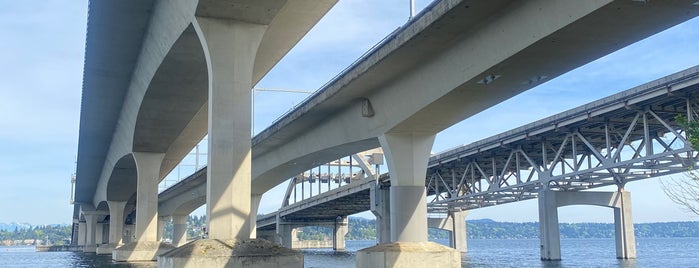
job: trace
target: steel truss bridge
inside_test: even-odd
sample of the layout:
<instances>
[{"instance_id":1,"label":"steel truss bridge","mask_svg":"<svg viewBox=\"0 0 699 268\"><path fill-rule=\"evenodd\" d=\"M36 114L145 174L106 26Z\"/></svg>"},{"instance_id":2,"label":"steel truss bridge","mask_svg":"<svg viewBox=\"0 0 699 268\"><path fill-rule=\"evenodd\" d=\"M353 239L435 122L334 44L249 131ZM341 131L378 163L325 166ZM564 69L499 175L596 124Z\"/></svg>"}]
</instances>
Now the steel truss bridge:
<instances>
[{"instance_id":1,"label":"steel truss bridge","mask_svg":"<svg viewBox=\"0 0 699 268\"><path fill-rule=\"evenodd\" d=\"M697 164L697 154L686 140L686 134L680 128L675 117L683 116L692 121L699 110L699 66L697 66L576 108L480 141L431 156L428 166L426 185L429 197L428 206L432 212L446 212L450 209L465 210L536 198L540 190L569 191L579 191L612 185L623 187L627 182L683 172Z\"/></svg>"},{"instance_id":2,"label":"steel truss bridge","mask_svg":"<svg viewBox=\"0 0 699 268\"><path fill-rule=\"evenodd\" d=\"M526 125L477 142L430 156L425 183L428 195L428 212L441 215L452 210L467 210L536 198L541 190L578 191L614 185L622 187L628 182L684 172L697 164L699 156L690 146L676 119L678 115L694 120L699 112L699 66L639 86L559 114ZM386 173L377 178L377 171L372 165L380 162L381 151L371 150L315 167L291 179L279 211L258 217L258 226L262 230L272 228L277 215L294 220L329 220L340 214L347 215L370 210L369 189L390 187L390 179ZM205 179L200 179L198 183L205 183Z\"/></svg>"}]
</instances>

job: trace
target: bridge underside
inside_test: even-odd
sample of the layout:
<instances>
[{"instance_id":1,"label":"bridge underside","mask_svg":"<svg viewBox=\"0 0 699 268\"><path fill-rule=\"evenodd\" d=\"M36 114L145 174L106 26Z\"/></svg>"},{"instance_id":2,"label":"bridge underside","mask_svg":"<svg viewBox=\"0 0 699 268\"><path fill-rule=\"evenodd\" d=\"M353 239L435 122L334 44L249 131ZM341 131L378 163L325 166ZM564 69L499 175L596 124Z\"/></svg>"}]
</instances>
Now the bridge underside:
<instances>
[{"instance_id":1,"label":"bridge underside","mask_svg":"<svg viewBox=\"0 0 699 268\"><path fill-rule=\"evenodd\" d=\"M323 202L311 207L286 214L281 213L280 218L287 221L313 221L334 220L339 216L341 217L366 211L370 209L369 188L352 194L333 199Z\"/></svg>"}]
</instances>

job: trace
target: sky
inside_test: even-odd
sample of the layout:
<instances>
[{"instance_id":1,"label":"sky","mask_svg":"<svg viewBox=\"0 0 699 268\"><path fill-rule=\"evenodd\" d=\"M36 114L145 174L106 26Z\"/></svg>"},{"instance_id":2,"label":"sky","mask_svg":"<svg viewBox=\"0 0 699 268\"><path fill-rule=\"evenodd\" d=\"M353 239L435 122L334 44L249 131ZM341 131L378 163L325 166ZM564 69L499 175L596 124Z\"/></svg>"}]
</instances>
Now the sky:
<instances>
[{"instance_id":1,"label":"sky","mask_svg":"<svg viewBox=\"0 0 699 268\"><path fill-rule=\"evenodd\" d=\"M37 224L69 223L71 219L70 178L74 172L77 152L80 104L87 10L87 0L69 1L47 0L39 4L29 1L0 1L0 74L0 147L4 152L0 156L0 222L23 222ZM447 129L437 135L432 151L437 152L476 141L699 64L699 19L693 19L574 70L506 101ZM316 90L344 69L385 36L408 20L408 0L340 0L338 4L298 43L256 87L308 90ZM635 222L686 221L699 219L671 202L662 191L659 178L629 183L626 188L632 195L633 218ZM259 132L305 98L307 94L259 91L255 93L255 133ZM470 211L468 219L489 218L500 221L525 222L538 220L536 199ZM587 206L572 206L558 209L560 222L612 222L613 213L610 209ZM274 211L279 207L286 185L281 185L264 196L260 209L262 213ZM416 0L417 11L421 10L430 1ZM369 212L359 216L372 217Z\"/></svg>"}]
</instances>

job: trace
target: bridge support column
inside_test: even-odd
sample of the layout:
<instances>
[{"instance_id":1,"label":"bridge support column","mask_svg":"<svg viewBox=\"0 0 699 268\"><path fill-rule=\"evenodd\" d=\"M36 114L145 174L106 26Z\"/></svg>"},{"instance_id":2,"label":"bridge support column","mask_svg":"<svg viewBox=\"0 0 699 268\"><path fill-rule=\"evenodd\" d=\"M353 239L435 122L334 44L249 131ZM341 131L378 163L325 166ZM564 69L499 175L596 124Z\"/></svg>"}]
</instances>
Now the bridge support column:
<instances>
[{"instance_id":1,"label":"bridge support column","mask_svg":"<svg viewBox=\"0 0 699 268\"><path fill-rule=\"evenodd\" d=\"M427 164L434 138L434 134L411 132L403 132L399 133L387 133L378 138L386 156L391 179L390 196L390 211L391 243L379 245L361 250L357 253L356 262L357 267L426 267L430 266L445 267L461 267L461 256L459 252L448 247L427 241L427 217L425 181Z\"/></svg>"},{"instance_id":2,"label":"bridge support column","mask_svg":"<svg viewBox=\"0 0 699 268\"><path fill-rule=\"evenodd\" d=\"M136 224L135 229L136 241L124 245L113 250L112 255L112 259L116 261L155 261L158 255L174 248L169 244L161 243L158 239L158 186L160 171L160 167L165 154L161 153L156 153L134 152L133 156L136 163L137 171L136 214Z\"/></svg>"},{"instance_id":3,"label":"bridge support column","mask_svg":"<svg viewBox=\"0 0 699 268\"><path fill-rule=\"evenodd\" d=\"M349 231L348 224L348 219L347 216L336 219L334 228L333 237L333 250L338 251L344 251L346 245L345 241L345 237Z\"/></svg>"},{"instance_id":4,"label":"bridge support column","mask_svg":"<svg viewBox=\"0 0 699 268\"><path fill-rule=\"evenodd\" d=\"M467 233L466 224L465 220L468 214L468 211L450 211L449 214L451 231L450 238L450 245L455 249L461 252L467 252Z\"/></svg>"},{"instance_id":5,"label":"bridge support column","mask_svg":"<svg viewBox=\"0 0 699 268\"><path fill-rule=\"evenodd\" d=\"M87 229L86 222L79 222L78 225L78 234L77 245L80 246L85 246L87 235Z\"/></svg>"},{"instance_id":6,"label":"bridge support column","mask_svg":"<svg viewBox=\"0 0 699 268\"><path fill-rule=\"evenodd\" d=\"M114 249L122 244L123 231L124 223L124 211L126 203L125 201L107 201L109 209L110 220L109 221L109 239L108 243L99 246L96 251L97 254L112 254Z\"/></svg>"},{"instance_id":7,"label":"bridge support column","mask_svg":"<svg viewBox=\"0 0 699 268\"><path fill-rule=\"evenodd\" d=\"M614 214L616 245L616 254L618 259L625 259L636 258L635 241L632 217L631 212L631 198L630 193L621 188L616 192L595 192L591 191L579 192L573 192L542 190L539 194L539 207L541 239L541 260L561 260L557 207L571 205L592 205L608 207L614 209Z\"/></svg>"},{"instance_id":8,"label":"bridge support column","mask_svg":"<svg viewBox=\"0 0 699 268\"><path fill-rule=\"evenodd\" d=\"M296 237L297 233L293 225L284 223L277 215L277 225L276 230L277 232L278 242L283 246L291 249L293 245L293 241L297 239Z\"/></svg>"},{"instance_id":9,"label":"bridge support column","mask_svg":"<svg viewBox=\"0 0 699 268\"><path fill-rule=\"evenodd\" d=\"M262 196L262 194L252 194L251 196L250 227L251 227L250 234L250 239L256 239L257 237L257 215Z\"/></svg>"},{"instance_id":10,"label":"bridge support column","mask_svg":"<svg viewBox=\"0 0 699 268\"><path fill-rule=\"evenodd\" d=\"M166 224L169 219L169 217L160 217L159 215L157 225L157 241L163 241L164 233Z\"/></svg>"},{"instance_id":11,"label":"bridge support column","mask_svg":"<svg viewBox=\"0 0 699 268\"><path fill-rule=\"evenodd\" d=\"M303 267L303 257L301 253L287 249L264 240L251 240L251 225L250 220L251 200L251 94L254 64L257 50L268 26L229 19L196 16L194 25L205 52L209 77L208 124L207 210L206 214L209 238L190 243L159 258L158 265L162 267L183 267L189 265L203 267L247 267L252 263L260 267ZM201 247L210 248L206 251L194 250Z\"/></svg>"},{"instance_id":12,"label":"bridge support column","mask_svg":"<svg viewBox=\"0 0 699 268\"><path fill-rule=\"evenodd\" d=\"M95 226L95 244L98 248L101 244L103 244L104 223L102 222L97 222Z\"/></svg>"},{"instance_id":13,"label":"bridge support column","mask_svg":"<svg viewBox=\"0 0 699 268\"><path fill-rule=\"evenodd\" d=\"M172 215L173 227L173 235L172 244L177 247L181 246L187 242L187 221L188 215Z\"/></svg>"},{"instance_id":14,"label":"bridge support column","mask_svg":"<svg viewBox=\"0 0 699 268\"><path fill-rule=\"evenodd\" d=\"M95 239L96 238L97 220L98 215L85 213L84 215L86 222L86 233L85 246L83 251L87 253L95 253L97 247Z\"/></svg>"},{"instance_id":15,"label":"bridge support column","mask_svg":"<svg viewBox=\"0 0 699 268\"><path fill-rule=\"evenodd\" d=\"M457 250L461 252L467 252L467 231L466 218L468 214L468 211L457 211L450 213L452 218L454 222L452 236L451 235L452 246Z\"/></svg>"},{"instance_id":16,"label":"bridge support column","mask_svg":"<svg viewBox=\"0 0 699 268\"><path fill-rule=\"evenodd\" d=\"M540 241L540 252L541 260L561 260L560 243L560 235L558 222L557 203L556 198L557 196L555 192L548 190L541 190L538 195L539 213Z\"/></svg>"},{"instance_id":17,"label":"bridge support column","mask_svg":"<svg viewBox=\"0 0 699 268\"><path fill-rule=\"evenodd\" d=\"M376 233L377 239L379 244L386 244L391 242L390 237L391 232L390 217L390 187L384 187L380 185L376 185L376 187L372 188L370 194L371 211L375 215L376 219Z\"/></svg>"},{"instance_id":18,"label":"bridge support column","mask_svg":"<svg viewBox=\"0 0 699 268\"><path fill-rule=\"evenodd\" d=\"M447 218L428 218L428 226L431 228L435 228L450 231L450 243L451 247L461 252L467 252L467 235L466 228L465 219L469 211L453 211L449 212Z\"/></svg>"},{"instance_id":19,"label":"bridge support column","mask_svg":"<svg viewBox=\"0 0 699 268\"><path fill-rule=\"evenodd\" d=\"M631 193L620 189L617 193L616 203L614 208L614 215L616 247L616 254L618 259L632 259L636 257L635 239L631 205Z\"/></svg>"}]
</instances>

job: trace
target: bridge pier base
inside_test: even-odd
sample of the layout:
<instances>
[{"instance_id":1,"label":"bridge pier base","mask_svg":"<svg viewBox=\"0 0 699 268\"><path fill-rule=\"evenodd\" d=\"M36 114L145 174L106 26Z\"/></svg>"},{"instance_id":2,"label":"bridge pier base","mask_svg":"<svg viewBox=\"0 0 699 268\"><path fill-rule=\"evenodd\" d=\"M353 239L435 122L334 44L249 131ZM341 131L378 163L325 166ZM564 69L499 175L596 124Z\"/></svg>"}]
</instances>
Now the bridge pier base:
<instances>
[{"instance_id":1,"label":"bridge pier base","mask_svg":"<svg viewBox=\"0 0 699 268\"><path fill-rule=\"evenodd\" d=\"M541 251L541 259L546 261L551 260L561 260L560 243L560 234L558 224L558 217L557 208L569 205L592 205L608 207L614 209L614 217L616 245L616 254L618 259L627 259L636 258L635 241L632 217L631 212L631 198L630 193L621 188L616 192L569 192L561 191L541 190L538 197L539 201L539 212Z\"/></svg>"},{"instance_id":2,"label":"bridge pier base","mask_svg":"<svg viewBox=\"0 0 699 268\"><path fill-rule=\"evenodd\" d=\"M389 202L390 210L390 220L391 244L383 244L360 250L356 257L356 267L461 267L461 253L448 247L427 241L427 221L426 192L424 181L428 160L435 135L415 132L401 132L399 133L386 133L379 137L380 142L387 159L391 182Z\"/></svg>"}]
</instances>

